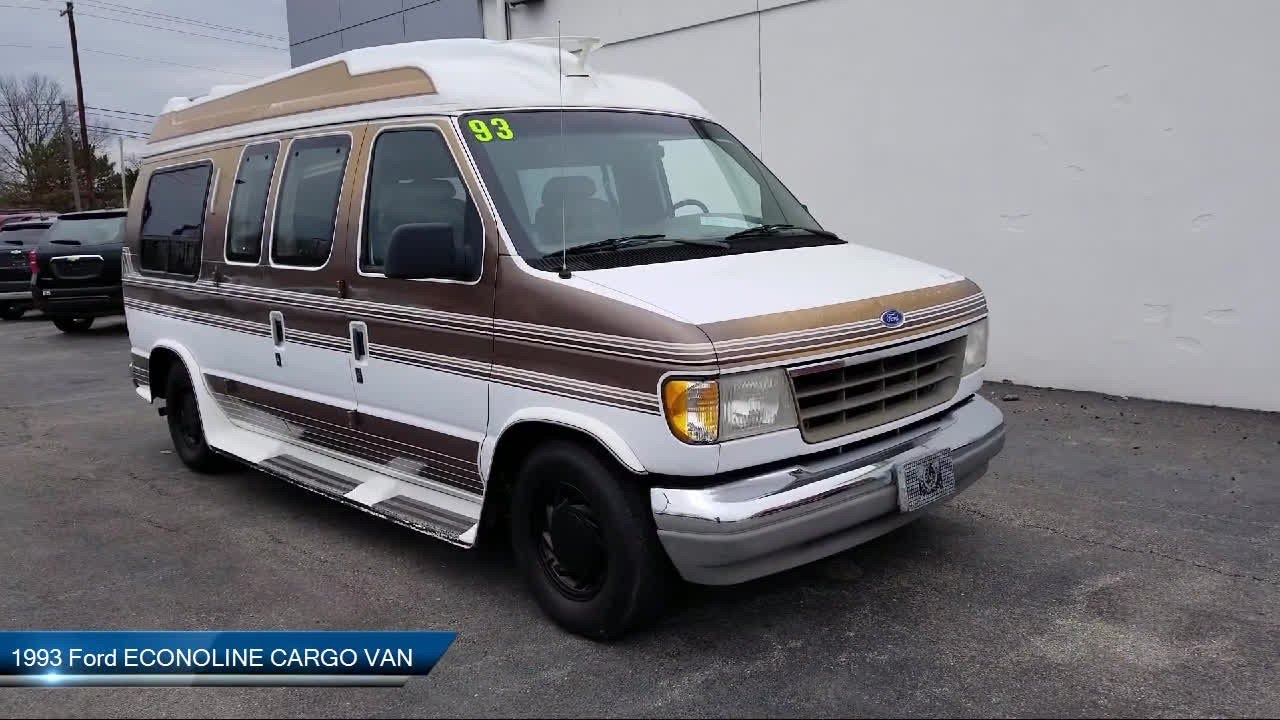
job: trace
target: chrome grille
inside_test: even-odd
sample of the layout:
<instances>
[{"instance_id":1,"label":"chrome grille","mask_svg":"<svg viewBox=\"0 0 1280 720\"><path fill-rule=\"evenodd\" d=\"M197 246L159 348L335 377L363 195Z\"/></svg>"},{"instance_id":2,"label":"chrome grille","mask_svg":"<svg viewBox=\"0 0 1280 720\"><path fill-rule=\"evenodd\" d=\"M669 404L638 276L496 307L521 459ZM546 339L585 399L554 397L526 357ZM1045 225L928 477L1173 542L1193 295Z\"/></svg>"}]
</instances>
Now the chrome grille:
<instances>
[{"instance_id":1,"label":"chrome grille","mask_svg":"<svg viewBox=\"0 0 1280 720\"><path fill-rule=\"evenodd\" d=\"M827 364L790 371L798 411L801 431L807 442L819 442L871 428L918 413L940 404L953 397L959 385L964 353L965 336L952 340L860 363L851 358L833 367Z\"/></svg>"}]
</instances>

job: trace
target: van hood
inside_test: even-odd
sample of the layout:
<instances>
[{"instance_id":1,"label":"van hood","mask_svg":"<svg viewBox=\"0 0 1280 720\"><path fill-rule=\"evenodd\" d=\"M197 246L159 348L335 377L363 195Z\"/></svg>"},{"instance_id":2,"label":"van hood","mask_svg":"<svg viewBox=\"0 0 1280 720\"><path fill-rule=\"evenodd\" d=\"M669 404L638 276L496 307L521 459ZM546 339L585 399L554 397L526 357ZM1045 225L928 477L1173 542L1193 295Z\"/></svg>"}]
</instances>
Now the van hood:
<instances>
[{"instance_id":1,"label":"van hood","mask_svg":"<svg viewBox=\"0 0 1280 720\"><path fill-rule=\"evenodd\" d=\"M962 275L901 256L855 244L841 244L730 255L686 261L578 272L574 275L659 309L678 319L701 326L735 320L851 303L957 283L966 280ZM866 317L832 318L834 322L862 320Z\"/></svg>"}]
</instances>

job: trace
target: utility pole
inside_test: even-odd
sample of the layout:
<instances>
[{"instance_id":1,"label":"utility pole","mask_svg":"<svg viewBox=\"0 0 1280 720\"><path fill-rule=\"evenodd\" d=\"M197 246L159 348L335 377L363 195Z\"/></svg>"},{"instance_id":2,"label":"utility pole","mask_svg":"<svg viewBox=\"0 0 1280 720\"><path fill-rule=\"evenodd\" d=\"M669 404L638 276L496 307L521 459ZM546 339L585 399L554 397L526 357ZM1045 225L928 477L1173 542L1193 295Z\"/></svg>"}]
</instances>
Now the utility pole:
<instances>
[{"instance_id":1,"label":"utility pole","mask_svg":"<svg viewBox=\"0 0 1280 720\"><path fill-rule=\"evenodd\" d=\"M78 45L73 12L73 2L66 0L66 9L59 13L67 17L69 25L70 36L77 95L78 112L80 125L80 131L87 183L88 205L92 208L94 201L94 175L92 150L89 145L87 134L87 128L83 90L78 52Z\"/></svg>"},{"instance_id":2,"label":"utility pole","mask_svg":"<svg viewBox=\"0 0 1280 720\"><path fill-rule=\"evenodd\" d=\"M76 211L80 211L82 207L72 141L67 109L65 100L62 100L61 105L64 138L66 145L70 183Z\"/></svg>"},{"instance_id":3,"label":"utility pole","mask_svg":"<svg viewBox=\"0 0 1280 720\"><path fill-rule=\"evenodd\" d=\"M122 207L127 208L129 204L129 200L127 184L123 135L118 136L119 146L120 168L122 199Z\"/></svg>"}]
</instances>

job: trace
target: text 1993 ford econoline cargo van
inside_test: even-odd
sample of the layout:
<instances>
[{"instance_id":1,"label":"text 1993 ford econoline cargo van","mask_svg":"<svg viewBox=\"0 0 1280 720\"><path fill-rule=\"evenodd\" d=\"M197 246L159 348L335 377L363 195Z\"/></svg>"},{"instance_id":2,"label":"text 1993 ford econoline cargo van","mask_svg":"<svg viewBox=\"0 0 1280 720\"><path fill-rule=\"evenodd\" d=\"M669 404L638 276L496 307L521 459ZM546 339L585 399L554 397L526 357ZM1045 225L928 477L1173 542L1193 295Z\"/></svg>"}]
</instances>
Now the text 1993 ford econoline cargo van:
<instances>
[{"instance_id":1,"label":"text 1993 ford econoline cargo van","mask_svg":"<svg viewBox=\"0 0 1280 720\"><path fill-rule=\"evenodd\" d=\"M1003 444L1002 414L978 394L987 346L987 305L979 286L955 273L857 245L828 232L756 157L690 97L662 83L594 72L586 62L592 43L567 38L573 53L537 42L432 41L350 51L255 83L170 102L157 120L129 212L123 270L134 385L145 400L162 402L176 452L192 468L211 471L228 457L462 547L502 534L541 607L564 628L608 639L657 616L672 582L734 584L821 558L883 534L975 481Z\"/></svg>"}]
</instances>

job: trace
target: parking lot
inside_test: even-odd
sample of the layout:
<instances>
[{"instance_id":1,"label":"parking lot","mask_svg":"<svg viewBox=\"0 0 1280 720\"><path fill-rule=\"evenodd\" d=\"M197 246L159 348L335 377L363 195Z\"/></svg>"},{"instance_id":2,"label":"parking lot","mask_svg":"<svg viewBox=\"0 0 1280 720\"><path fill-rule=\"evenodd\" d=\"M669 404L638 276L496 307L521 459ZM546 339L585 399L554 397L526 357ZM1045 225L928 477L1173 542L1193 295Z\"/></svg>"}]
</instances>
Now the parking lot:
<instances>
[{"instance_id":1,"label":"parking lot","mask_svg":"<svg viewBox=\"0 0 1280 720\"><path fill-rule=\"evenodd\" d=\"M1007 412L1007 447L983 481L927 518L863 547L775 577L732 588L687 588L661 625L607 646L569 636L542 618L501 551L470 552L448 547L249 470L211 478L191 474L172 453L163 418L134 395L129 379L127 335L122 321L101 321L88 336L63 335L40 318L0 325L0 545L0 625L13 629L439 629L458 631L458 640L431 676L398 689L140 689L0 690L0 716L109 716L768 715L1114 715L1277 716L1280 701L1280 416L1149 402L993 383L984 390Z\"/></svg>"}]
</instances>

